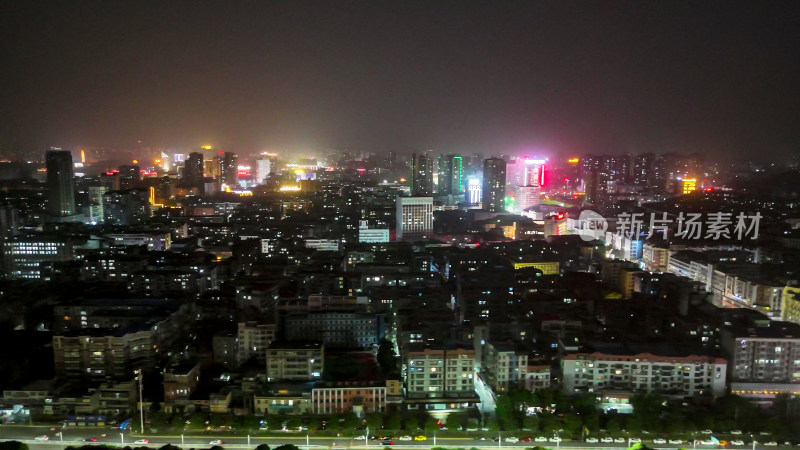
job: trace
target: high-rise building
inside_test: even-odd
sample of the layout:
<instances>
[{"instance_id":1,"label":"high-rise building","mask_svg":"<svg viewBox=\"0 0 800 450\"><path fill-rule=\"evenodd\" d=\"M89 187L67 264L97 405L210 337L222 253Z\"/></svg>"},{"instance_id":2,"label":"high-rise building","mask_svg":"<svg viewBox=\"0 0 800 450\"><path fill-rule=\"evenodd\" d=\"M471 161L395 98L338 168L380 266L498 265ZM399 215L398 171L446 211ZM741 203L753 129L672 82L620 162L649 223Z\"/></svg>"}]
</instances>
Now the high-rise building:
<instances>
[{"instance_id":1,"label":"high-rise building","mask_svg":"<svg viewBox=\"0 0 800 450\"><path fill-rule=\"evenodd\" d=\"M75 215L76 211L75 190L72 155L69 151L53 150L46 151L46 161L47 177L46 182L48 203L47 204L47 211L49 215L56 217L65 217Z\"/></svg>"},{"instance_id":2,"label":"high-rise building","mask_svg":"<svg viewBox=\"0 0 800 450\"><path fill-rule=\"evenodd\" d=\"M518 186L516 195L517 195L516 205L519 212L522 213L540 205L541 189L539 186Z\"/></svg>"},{"instance_id":3,"label":"high-rise building","mask_svg":"<svg viewBox=\"0 0 800 450\"><path fill-rule=\"evenodd\" d=\"M428 196L433 194L433 189L432 166L430 159L425 155L416 153L412 155L412 175L411 194L417 196Z\"/></svg>"},{"instance_id":4,"label":"high-rise building","mask_svg":"<svg viewBox=\"0 0 800 450\"><path fill-rule=\"evenodd\" d=\"M636 156L634 160L632 180L633 184L640 186L651 186L654 178L654 172L655 155L652 153L644 153Z\"/></svg>"},{"instance_id":5,"label":"high-rise building","mask_svg":"<svg viewBox=\"0 0 800 450\"><path fill-rule=\"evenodd\" d=\"M523 160L524 182L523 186L534 186L543 187L545 180L545 166L546 160L530 159L526 158Z\"/></svg>"},{"instance_id":6,"label":"high-rise building","mask_svg":"<svg viewBox=\"0 0 800 450\"><path fill-rule=\"evenodd\" d=\"M222 161L221 174L222 182L229 186L234 186L238 184L238 158L236 154L232 152L224 152Z\"/></svg>"},{"instance_id":7,"label":"high-rise building","mask_svg":"<svg viewBox=\"0 0 800 450\"><path fill-rule=\"evenodd\" d=\"M482 207L484 211L493 212L504 212L505 208L506 163L502 158L489 158L484 161L483 185L482 194Z\"/></svg>"},{"instance_id":8,"label":"high-rise building","mask_svg":"<svg viewBox=\"0 0 800 450\"><path fill-rule=\"evenodd\" d=\"M202 153L196 152L192 152L186 159L182 177L186 184L193 186L201 186L203 181L204 172L203 159Z\"/></svg>"},{"instance_id":9,"label":"high-rise building","mask_svg":"<svg viewBox=\"0 0 800 450\"><path fill-rule=\"evenodd\" d=\"M481 202L482 198L482 188L481 181L476 178L469 178L467 185L466 202L470 205L477 205Z\"/></svg>"},{"instance_id":10,"label":"high-rise building","mask_svg":"<svg viewBox=\"0 0 800 450\"><path fill-rule=\"evenodd\" d=\"M438 173L438 195L461 195L464 191L464 184L463 161L462 156L452 155L438 157L439 164Z\"/></svg>"},{"instance_id":11,"label":"high-rise building","mask_svg":"<svg viewBox=\"0 0 800 450\"><path fill-rule=\"evenodd\" d=\"M271 159L266 156L260 156L256 161L256 183L261 184L265 183L265 180L269 175L272 169L271 164Z\"/></svg>"},{"instance_id":12,"label":"high-rise building","mask_svg":"<svg viewBox=\"0 0 800 450\"><path fill-rule=\"evenodd\" d=\"M433 227L433 197L397 197L396 202L396 234L397 240L410 240L427 238L432 233Z\"/></svg>"}]
</instances>

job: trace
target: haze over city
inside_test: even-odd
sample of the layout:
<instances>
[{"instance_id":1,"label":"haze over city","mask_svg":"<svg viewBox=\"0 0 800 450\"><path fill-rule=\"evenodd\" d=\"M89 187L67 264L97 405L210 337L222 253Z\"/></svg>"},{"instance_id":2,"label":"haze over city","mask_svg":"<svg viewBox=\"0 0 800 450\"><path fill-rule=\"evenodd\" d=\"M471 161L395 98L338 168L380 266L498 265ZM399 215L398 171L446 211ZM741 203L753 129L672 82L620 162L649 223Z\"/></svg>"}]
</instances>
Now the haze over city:
<instances>
[{"instance_id":1,"label":"haze over city","mask_svg":"<svg viewBox=\"0 0 800 450\"><path fill-rule=\"evenodd\" d=\"M545 153L549 156L583 153L694 152L746 159L756 154L784 160L798 151L800 120L800 52L800 5L796 2L311 2L307 1L275 2L5 2L0 5L0 59L5 67L0 76L0 148L94 147L129 148L141 144L158 147L195 148L206 143L244 153L272 149L288 152L351 149L380 152L428 150L472 154Z\"/></svg>"}]
</instances>

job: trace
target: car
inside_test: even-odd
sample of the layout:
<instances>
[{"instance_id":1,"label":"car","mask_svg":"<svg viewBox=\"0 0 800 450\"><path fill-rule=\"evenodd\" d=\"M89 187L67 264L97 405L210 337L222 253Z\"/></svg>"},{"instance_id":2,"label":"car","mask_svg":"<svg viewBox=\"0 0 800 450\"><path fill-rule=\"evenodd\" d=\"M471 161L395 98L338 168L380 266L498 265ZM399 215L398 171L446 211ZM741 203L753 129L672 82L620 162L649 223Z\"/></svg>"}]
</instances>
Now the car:
<instances>
[{"instance_id":1,"label":"car","mask_svg":"<svg viewBox=\"0 0 800 450\"><path fill-rule=\"evenodd\" d=\"M523 438L519 438L520 442L532 442L533 440L533 438L529 437L525 437Z\"/></svg>"},{"instance_id":2,"label":"car","mask_svg":"<svg viewBox=\"0 0 800 450\"><path fill-rule=\"evenodd\" d=\"M414 439L416 441L426 441L427 439L427 437L422 435L417 435L419 436L415 436Z\"/></svg>"},{"instance_id":3,"label":"car","mask_svg":"<svg viewBox=\"0 0 800 450\"><path fill-rule=\"evenodd\" d=\"M413 439L411 436L405 435L404 436L400 436L398 439L401 441L409 441Z\"/></svg>"},{"instance_id":4,"label":"car","mask_svg":"<svg viewBox=\"0 0 800 450\"><path fill-rule=\"evenodd\" d=\"M395 438L392 436L383 436L378 438L380 439L378 440L392 440Z\"/></svg>"},{"instance_id":5,"label":"car","mask_svg":"<svg viewBox=\"0 0 800 450\"><path fill-rule=\"evenodd\" d=\"M773 441L770 441L765 443L762 445L769 446L776 446L778 445L777 442Z\"/></svg>"},{"instance_id":6,"label":"car","mask_svg":"<svg viewBox=\"0 0 800 450\"><path fill-rule=\"evenodd\" d=\"M139 439L134 442L134 444L149 444L149 441L146 439Z\"/></svg>"},{"instance_id":7,"label":"car","mask_svg":"<svg viewBox=\"0 0 800 450\"><path fill-rule=\"evenodd\" d=\"M359 435L352 438L355 440L366 440L366 436L364 435Z\"/></svg>"},{"instance_id":8,"label":"car","mask_svg":"<svg viewBox=\"0 0 800 450\"><path fill-rule=\"evenodd\" d=\"M445 426L441 426L440 429L442 431L448 431L448 428Z\"/></svg>"},{"instance_id":9,"label":"car","mask_svg":"<svg viewBox=\"0 0 800 450\"><path fill-rule=\"evenodd\" d=\"M92 438L88 438L84 439L84 442L96 442L97 440L97 438L95 437L90 437Z\"/></svg>"},{"instance_id":10,"label":"car","mask_svg":"<svg viewBox=\"0 0 800 450\"><path fill-rule=\"evenodd\" d=\"M670 439L669 438L668 443L674 445L678 445L683 444L683 441L679 439Z\"/></svg>"},{"instance_id":11,"label":"car","mask_svg":"<svg viewBox=\"0 0 800 450\"><path fill-rule=\"evenodd\" d=\"M554 443L559 443L563 440L559 437L554 437L549 439L549 442Z\"/></svg>"},{"instance_id":12,"label":"car","mask_svg":"<svg viewBox=\"0 0 800 450\"><path fill-rule=\"evenodd\" d=\"M614 438L614 443L624 443L627 441L623 438L619 437L618 438Z\"/></svg>"},{"instance_id":13,"label":"car","mask_svg":"<svg viewBox=\"0 0 800 450\"><path fill-rule=\"evenodd\" d=\"M393 445L393 441L389 440L385 440L381 442L383 446Z\"/></svg>"},{"instance_id":14,"label":"car","mask_svg":"<svg viewBox=\"0 0 800 450\"><path fill-rule=\"evenodd\" d=\"M703 429L705 430L701 430L700 433L705 434L712 434L713 432L712 430L708 429Z\"/></svg>"},{"instance_id":15,"label":"car","mask_svg":"<svg viewBox=\"0 0 800 450\"><path fill-rule=\"evenodd\" d=\"M506 439L505 437L505 442L511 443L515 443L519 442L519 439L515 437L507 437Z\"/></svg>"},{"instance_id":16,"label":"car","mask_svg":"<svg viewBox=\"0 0 800 450\"><path fill-rule=\"evenodd\" d=\"M733 440L732 442L731 440L731 445L736 446L743 446L745 445L744 441L740 440Z\"/></svg>"},{"instance_id":17,"label":"car","mask_svg":"<svg viewBox=\"0 0 800 450\"><path fill-rule=\"evenodd\" d=\"M603 443L613 443L614 441L614 439L610 437L604 437L599 440Z\"/></svg>"},{"instance_id":18,"label":"car","mask_svg":"<svg viewBox=\"0 0 800 450\"><path fill-rule=\"evenodd\" d=\"M766 431L761 431L763 432L758 433L763 436L767 436L771 435L771 433Z\"/></svg>"},{"instance_id":19,"label":"car","mask_svg":"<svg viewBox=\"0 0 800 450\"><path fill-rule=\"evenodd\" d=\"M545 437L539 436L534 439L534 441L539 443L543 442L547 442L547 438Z\"/></svg>"},{"instance_id":20,"label":"car","mask_svg":"<svg viewBox=\"0 0 800 450\"><path fill-rule=\"evenodd\" d=\"M482 437L475 437L474 440L481 441L483 441L488 440L486 439L488 438L480 436Z\"/></svg>"},{"instance_id":21,"label":"car","mask_svg":"<svg viewBox=\"0 0 800 450\"><path fill-rule=\"evenodd\" d=\"M36 441L45 441L49 440L49 437L45 435L41 435L41 436L34 437Z\"/></svg>"},{"instance_id":22,"label":"car","mask_svg":"<svg viewBox=\"0 0 800 450\"><path fill-rule=\"evenodd\" d=\"M585 442L588 443L597 443L599 442L598 438L593 438L594 437L590 438L586 438Z\"/></svg>"},{"instance_id":23,"label":"car","mask_svg":"<svg viewBox=\"0 0 800 450\"><path fill-rule=\"evenodd\" d=\"M641 443L641 439L639 438L635 438L635 437L633 438L629 438L629 443Z\"/></svg>"},{"instance_id":24,"label":"car","mask_svg":"<svg viewBox=\"0 0 800 450\"><path fill-rule=\"evenodd\" d=\"M718 441L712 440L708 439L710 440L702 440L697 442L701 445L708 445L715 446L719 444Z\"/></svg>"},{"instance_id":25,"label":"car","mask_svg":"<svg viewBox=\"0 0 800 450\"><path fill-rule=\"evenodd\" d=\"M653 443L656 444L667 444L667 440L662 438L655 438L654 440L653 438Z\"/></svg>"},{"instance_id":26,"label":"car","mask_svg":"<svg viewBox=\"0 0 800 450\"><path fill-rule=\"evenodd\" d=\"M267 431L268 429L268 427L266 426L260 426L259 429L261 431Z\"/></svg>"},{"instance_id":27,"label":"car","mask_svg":"<svg viewBox=\"0 0 800 450\"><path fill-rule=\"evenodd\" d=\"M741 435L742 433L742 431L740 430L734 430L730 432L730 434L735 435Z\"/></svg>"},{"instance_id":28,"label":"car","mask_svg":"<svg viewBox=\"0 0 800 450\"><path fill-rule=\"evenodd\" d=\"M213 440L209 442L209 445L222 445L223 443L223 441L221 440Z\"/></svg>"}]
</instances>

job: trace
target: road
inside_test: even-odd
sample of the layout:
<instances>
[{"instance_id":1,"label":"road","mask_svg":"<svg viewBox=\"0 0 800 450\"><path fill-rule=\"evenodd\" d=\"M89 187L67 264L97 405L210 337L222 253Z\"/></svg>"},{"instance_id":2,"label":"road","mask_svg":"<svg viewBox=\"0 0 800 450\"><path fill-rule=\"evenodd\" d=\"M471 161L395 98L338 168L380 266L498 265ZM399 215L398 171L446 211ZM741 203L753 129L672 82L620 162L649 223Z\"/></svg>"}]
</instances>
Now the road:
<instances>
[{"instance_id":1,"label":"road","mask_svg":"<svg viewBox=\"0 0 800 450\"><path fill-rule=\"evenodd\" d=\"M5 425L0 428L0 440L17 440L27 442L32 450L57 450L69 445L97 444L122 445L134 445L135 440L146 439L150 442L147 446L155 448L168 444L176 445L188 448L208 448L212 446L211 441L219 439L225 448L253 448L257 445L265 443L273 447L285 444L293 444L301 448L306 446L332 449L351 449L384 448L380 441L370 441L365 446L365 441L341 437L318 437L310 436L307 441L305 435L255 436L240 436L204 434L164 435L147 435L131 434L128 429L122 434L117 427L81 427L52 429L48 426L25 426ZM435 445L444 447L485 449L534 447L538 445L550 448L578 449L587 450L594 449L609 450L626 449L627 445L613 444L589 444L579 441L563 442L559 445L552 443L523 442L513 443L503 442L499 444L490 440L480 440L468 437L447 437L435 438L430 437L424 441L401 441L394 438L392 447L398 447L416 449L429 448ZM786 450L792 447L782 446L767 447L757 443L755 448L762 450ZM682 445L658 445L658 449L692 448L689 442ZM696 445L698 449L712 450L718 447ZM34 438L44 435L48 436L49 441L38 441ZM737 448L748 450L753 448L750 443ZM94 437L96 442L85 442ZM646 442L649 446L653 447L652 442Z\"/></svg>"}]
</instances>

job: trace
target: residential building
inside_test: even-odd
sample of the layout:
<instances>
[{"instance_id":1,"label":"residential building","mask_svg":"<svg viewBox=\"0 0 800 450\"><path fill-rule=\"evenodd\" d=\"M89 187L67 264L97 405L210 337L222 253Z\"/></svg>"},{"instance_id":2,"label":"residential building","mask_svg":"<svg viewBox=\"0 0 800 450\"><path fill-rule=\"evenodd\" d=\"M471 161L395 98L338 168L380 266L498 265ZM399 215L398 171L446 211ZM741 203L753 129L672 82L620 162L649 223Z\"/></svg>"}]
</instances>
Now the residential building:
<instances>
[{"instance_id":1,"label":"residential building","mask_svg":"<svg viewBox=\"0 0 800 450\"><path fill-rule=\"evenodd\" d=\"M272 342L266 350L266 357L267 377L268 381L289 380L320 380L322 375L324 360L324 345L319 342Z\"/></svg>"}]
</instances>

